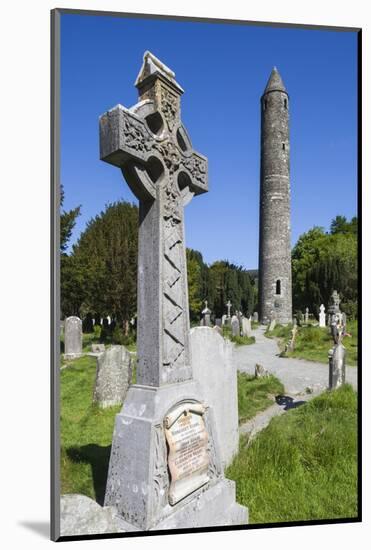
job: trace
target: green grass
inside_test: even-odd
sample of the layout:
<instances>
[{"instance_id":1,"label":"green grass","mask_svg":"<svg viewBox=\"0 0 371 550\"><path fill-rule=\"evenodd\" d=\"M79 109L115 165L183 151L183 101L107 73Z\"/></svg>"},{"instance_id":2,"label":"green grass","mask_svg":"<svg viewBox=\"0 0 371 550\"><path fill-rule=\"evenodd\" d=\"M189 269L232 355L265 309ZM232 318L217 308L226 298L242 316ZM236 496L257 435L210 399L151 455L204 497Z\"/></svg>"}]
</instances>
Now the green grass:
<instances>
[{"instance_id":1,"label":"green grass","mask_svg":"<svg viewBox=\"0 0 371 550\"><path fill-rule=\"evenodd\" d=\"M268 407L273 404L275 396L284 393L284 388L281 382L273 376L271 376L260 378L255 378L254 376L238 372L238 401L239 423L243 423L252 418L259 412L264 410Z\"/></svg>"},{"instance_id":2,"label":"green grass","mask_svg":"<svg viewBox=\"0 0 371 550\"><path fill-rule=\"evenodd\" d=\"M227 477L236 481L237 495L238 502L249 507L251 524L279 522L357 517L357 395L350 385L345 385L338 390L322 394L306 404L272 420L268 427L261 432L248 446L248 437L241 438L240 451L226 473Z\"/></svg>"},{"instance_id":3,"label":"green grass","mask_svg":"<svg viewBox=\"0 0 371 550\"><path fill-rule=\"evenodd\" d=\"M120 406L104 409L100 409L92 404L92 400L96 368L96 360L92 357L85 356L69 363L69 367L61 371L61 493L79 493L90 497L102 503L104 495L111 445L115 415L120 411Z\"/></svg>"},{"instance_id":4,"label":"green grass","mask_svg":"<svg viewBox=\"0 0 371 550\"><path fill-rule=\"evenodd\" d=\"M232 336L231 326L225 325L222 328L223 337L230 340L238 346L241 345L250 345L254 343L255 343L255 337L253 336Z\"/></svg>"},{"instance_id":5,"label":"green grass","mask_svg":"<svg viewBox=\"0 0 371 550\"><path fill-rule=\"evenodd\" d=\"M328 360L328 350L333 347L333 340L327 328L322 328L310 324L306 326L298 327L298 330L295 341L295 348L293 352L288 352L285 356L301 358L312 361L322 362L327 364ZM357 365L357 347L358 325L358 321L350 321L347 325L347 332L353 336L343 338L343 344L347 350L346 363L349 367ZM285 344L291 337L292 324L286 326L276 325L273 331L266 331L265 336L269 338L278 338L281 351L283 351Z\"/></svg>"}]
</instances>

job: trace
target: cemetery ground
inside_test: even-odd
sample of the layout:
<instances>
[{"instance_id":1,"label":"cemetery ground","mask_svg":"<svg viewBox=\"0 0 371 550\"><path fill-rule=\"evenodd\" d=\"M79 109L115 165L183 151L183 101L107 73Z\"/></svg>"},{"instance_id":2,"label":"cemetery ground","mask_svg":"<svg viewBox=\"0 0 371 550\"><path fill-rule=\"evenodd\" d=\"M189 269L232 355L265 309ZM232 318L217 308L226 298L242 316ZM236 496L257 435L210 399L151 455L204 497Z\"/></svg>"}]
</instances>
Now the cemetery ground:
<instances>
[{"instance_id":1,"label":"cemetery ground","mask_svg":"<svg viewBox=\"0 0 371 550\"><path fill-rule=\"evenodd\" d=\"M249 524L357 517L357 394L349 384L335 391L322 393L301 406L288 411L270 421L269 425L252 439L248 434L241 434L239 453L226 471L226 476L236 482L237 502L249 507ZM76 493L86 495L103 505L115 415L120 411L121 406L102 409L92 403L96 366L96 357L85 356L63 363L68 366L61 371L61 494ZM275 375L257 378L247 372L238 372L238 401L240 426L271 406L277 396L284 395L287 389ZM322 328L320 342L323 348L320 357L327 376L326 358L331 341L326 335L328 330ZM317 334L318 329L301 327L298 334L298 351L305 348L306 334ZM97 334L83 334L83 351L89 351L92 342L98 341ZM290 328L277 326L272 332L274 337L287 339ZM255 346L238 345L238 353L250 353ZM347 327L356 342L356 324ZM259 343L259 332L266 329L254 330ZM135 344L129 344L128 348L135 352ZM248 344L255 341L254 336ZM356 349L353 356L356 360Z\"/></svg>"},{"instance_id":2,"label":"cemetery ground","mask_svg":"<svg viewBox=\"0 0 371 550\"><path fill-rule=\"evenodd\" d=\"M284 356L298 358L325 363L327 359L328 350L333 347L333 340L327 327L321 328L312 324L302 325L297 327L298 330L295 341L295 347L294 351L286 352ZM347 352L346 362L347 366L357 366L358 323L357 319L347 322L347 332L350 336L344 337L343 342ZM281 352L284 352L285 343L291 338L292 324L286 326L276 325L273 330L265 332L265 336L269 338L277 338Z\"/></svg>"}]
</instances>

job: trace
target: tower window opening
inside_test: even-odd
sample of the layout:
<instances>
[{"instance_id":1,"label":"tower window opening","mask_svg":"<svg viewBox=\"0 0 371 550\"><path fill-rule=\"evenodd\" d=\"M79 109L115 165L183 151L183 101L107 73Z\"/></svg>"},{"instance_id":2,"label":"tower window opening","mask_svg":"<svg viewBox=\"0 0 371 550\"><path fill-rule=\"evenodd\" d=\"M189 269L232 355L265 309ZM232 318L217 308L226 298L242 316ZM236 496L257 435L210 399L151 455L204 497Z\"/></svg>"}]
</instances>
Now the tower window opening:
<instances>
[{"instance_id":1,"label":"tower window opening","mask_svg":"<svg viewBox=\"0 0 371 550\"><path fill-rule=\"evenodd\" d=\"M287 109L287 99L284 99L284 108Z\"/></svg>"},{"instance_id":2,"label":"tower window opening","mask_svg":"<svg viewBox=\"0 0 371 550\"><path fill-rule=\"evenodd\" d=\"M267 107L267 101L265 98L264 103L264 111Z\"/></svg>"},{"instance_id":3,"label":"tower window opening","mask_svg":"<svg viewBox=\"0 0 371 550\"><path fill-rule=\"evenodd\" d=\"M282 143L282 150L285 150L285 143Z\"/></svg>"},{"instance_id":4,"label":"tower window opening","mask_svg":"<svg viewBox=\"0 0 371 550\"><path fill-rule=\"evenodd\" d=\"M278 280L276 282L276 295L280 295L281 293L281 282L282 281Z\"/></svg>"}]
</instances>

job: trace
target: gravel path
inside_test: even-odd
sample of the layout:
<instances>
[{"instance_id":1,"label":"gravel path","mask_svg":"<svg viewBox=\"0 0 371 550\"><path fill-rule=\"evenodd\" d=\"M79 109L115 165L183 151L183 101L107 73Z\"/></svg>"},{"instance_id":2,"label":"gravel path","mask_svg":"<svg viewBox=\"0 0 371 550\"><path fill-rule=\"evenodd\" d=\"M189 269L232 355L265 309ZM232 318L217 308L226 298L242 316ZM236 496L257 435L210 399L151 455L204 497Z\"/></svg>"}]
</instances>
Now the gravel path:
<instances>
[{"instance_id":1,"label":"gravel path","mask_svg":"<svg viewBox=\"0 0 371 550\"><path fill-rule=\"evenodd\" d=\"M255 344L244 346L236 346L234 350L234 357L239 371L254 374L256 363L260 364L283 383L287 394L291 396L306 394L307 387L315 394L328 388L328 364L315 362L294 358L283 358L279 357L279 350L276 340L264 337L266 326L260 326L252 332L256 340ZM357 390L357 367L348 367L346 369L346 381Z\"/></svg>"},{"instance_id":2,"label":"gravel path","mask_svg":"<svg viewBox=\"0 0 371 550\"><path fill-rule=\"evenodd\" d=\"M280 415L290 409L298 407L327 389L328 385L328 364L314 362L293 358L281 358L276 340L264 337L266 327L260 326L252 332L256 340L255 344L244 346L235 346L234 351L234 357L239 371L254 374L256 363L260 364L269 372L277 377L283 384L285 388L285 396L271 406L240 426L239 430L241 434L250 434L249 444L259 431L266 427L274 416ZM357 367L346 367L346 379L357 391Z\"/></svg>"}]
</instances>

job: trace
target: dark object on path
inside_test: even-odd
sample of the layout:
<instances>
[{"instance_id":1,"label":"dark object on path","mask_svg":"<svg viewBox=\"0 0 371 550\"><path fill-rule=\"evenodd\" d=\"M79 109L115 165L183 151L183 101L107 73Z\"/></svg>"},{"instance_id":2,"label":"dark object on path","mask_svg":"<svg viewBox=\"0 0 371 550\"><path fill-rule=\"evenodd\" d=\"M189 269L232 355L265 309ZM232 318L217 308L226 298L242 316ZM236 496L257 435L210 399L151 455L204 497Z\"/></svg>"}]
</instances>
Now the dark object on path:
<instances>
[{"instance_id":1,"label":"dark object on path","mask_svg":"<svg viewBox=\"0 0 371 550\"><path fill-rule=\"evenodd\" d=\"M276 402L279 406L283 406L285 411L295 408L296 408L306 403L307 402L302 400L300 401L294 401L293 397L282 395L280 395L275 398Z\"/></svg>"}]
</instances>

